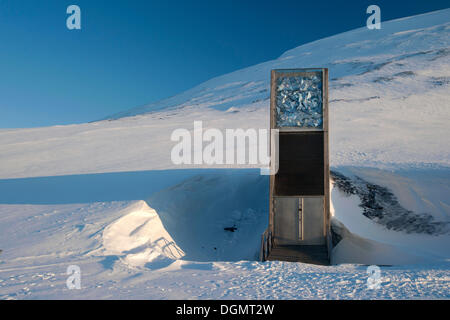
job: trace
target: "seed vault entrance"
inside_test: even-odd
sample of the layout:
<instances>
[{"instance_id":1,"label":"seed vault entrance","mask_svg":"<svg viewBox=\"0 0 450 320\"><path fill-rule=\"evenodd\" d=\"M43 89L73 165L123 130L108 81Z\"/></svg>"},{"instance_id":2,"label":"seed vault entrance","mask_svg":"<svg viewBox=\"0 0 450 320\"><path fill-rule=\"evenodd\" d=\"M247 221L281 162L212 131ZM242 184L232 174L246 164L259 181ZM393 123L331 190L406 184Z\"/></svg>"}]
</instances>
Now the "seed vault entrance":
<instances>
[{"instance_id":1,"label":"seed vault entrance","mask_svg":"<svg viewBox=\"0 0 450 320\"><path fill-rule=\"evenodd\" d=\"M329 171L328 148L328 69L290 69L288 70L272 70L271 79L271 129L279 129L278 158L278 172L270 177L270 195L269 228L263 236L262 259L274 260L298 261L322 264L328 264L329 212Z\"/></svg>"}]
</instances>

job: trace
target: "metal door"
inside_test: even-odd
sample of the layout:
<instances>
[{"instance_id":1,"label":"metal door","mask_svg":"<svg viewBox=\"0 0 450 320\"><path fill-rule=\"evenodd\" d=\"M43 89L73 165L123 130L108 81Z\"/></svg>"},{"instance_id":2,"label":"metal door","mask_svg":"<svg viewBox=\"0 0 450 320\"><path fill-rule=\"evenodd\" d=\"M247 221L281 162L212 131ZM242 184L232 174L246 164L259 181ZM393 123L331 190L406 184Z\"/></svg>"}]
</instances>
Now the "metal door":
<instances>
[{"instance_id":1,"label":"metal door","mask_svg":"<svg viewBox=\"0 0 450 320\"><path fill-rule=\"evenodd\" d=\"M273 235L275 244L280 245L320 245L325 244L324 223L324 197L275 197L273 205L274 215L274 233Z\"/></svg>"},{"instance_id":2,"label":"metal door","mask_svg":"<svg viewBox=\"0 0 450 320\"><path fill-rule=\"evenodd\" d=\"M274 200L274 241L278 244L299 244L302 239L303 235L302 210L302 199L297 197L276 197Z\"/></svg>"}]
</instances>

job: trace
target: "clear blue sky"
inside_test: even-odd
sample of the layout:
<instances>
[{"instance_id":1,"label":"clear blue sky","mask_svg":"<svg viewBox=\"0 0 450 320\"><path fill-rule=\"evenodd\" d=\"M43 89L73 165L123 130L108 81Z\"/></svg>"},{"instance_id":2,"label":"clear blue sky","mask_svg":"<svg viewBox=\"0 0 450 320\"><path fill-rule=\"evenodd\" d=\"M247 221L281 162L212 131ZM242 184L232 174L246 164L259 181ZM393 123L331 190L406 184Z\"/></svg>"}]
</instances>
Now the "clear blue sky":
<instances>
[{"instance_id":1,"label":"clear blue sky","mask_svg":"<svg viewBox=\"0 0 450 320\"><path fill-rule=\"evenodd\" d=\"M374 4L380 5L382 21L441 9L449 7L448 0L371 1L359 0L336 1L240 0L171 1L115 0L0 0L0 128L29 127L86 122L134 107L144 105L181 92L213 77L275 58L287 50L308 42L365 25L367 5ZM66 29L66 8L71 4L77 4L82 10L82 30L71 30Z\"/></svg>"}]
</instances>

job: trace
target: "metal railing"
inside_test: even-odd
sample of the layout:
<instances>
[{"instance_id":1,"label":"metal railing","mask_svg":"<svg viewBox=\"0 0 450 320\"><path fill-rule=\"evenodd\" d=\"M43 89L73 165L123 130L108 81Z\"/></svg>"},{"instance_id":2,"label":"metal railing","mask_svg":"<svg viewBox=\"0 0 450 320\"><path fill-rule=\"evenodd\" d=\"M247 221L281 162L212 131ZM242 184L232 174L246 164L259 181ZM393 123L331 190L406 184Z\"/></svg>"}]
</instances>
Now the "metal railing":
<instances>
[{"instance_id":1,"label":"metal railing","mask_svg":"<svg viewBox=\"0 0 450 320\"><path fill-rule=\"evenodd\" d=\"M260 258L260 261L266 261L272 248L272 232L267 229L266 229L262 235L261 238Z\"/></svg>"}]
</instances>

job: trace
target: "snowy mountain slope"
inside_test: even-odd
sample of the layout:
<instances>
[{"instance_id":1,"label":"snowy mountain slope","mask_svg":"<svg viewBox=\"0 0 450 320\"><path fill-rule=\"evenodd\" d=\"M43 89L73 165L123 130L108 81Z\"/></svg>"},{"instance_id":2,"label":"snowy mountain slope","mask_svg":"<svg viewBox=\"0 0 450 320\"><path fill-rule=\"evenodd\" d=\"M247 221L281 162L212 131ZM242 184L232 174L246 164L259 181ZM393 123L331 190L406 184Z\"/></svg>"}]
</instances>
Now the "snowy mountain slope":
<instances>
[{"instance_id":1,"label":"snowy mountain slope","mask_svg":"<svg viewBox=\"0 0 450 320\"><path fill-rule=\"evenodd\" d=\"M287 52L278 59L210 80L191 90L150 106L122 113L107 120L84 124L41 128L0 130L0 251L0 299L49 298L407 298L450 298L449 234L444 227L450 222L449 94L450 58L449 53L450 13L448 9L423 15L383 23L382 30L359 29L304 45ZM259 176L258 170L206 170L202 168L184 170L170 161L170 133L177 128L193 129L193 122L202 120L204 128L268 128L268 86L270 68L323 67L330 68L331 163L334 170L348 177L358 192L348 194L332 185L333 224L341 228L340 239L332 254L335 263L399 265L395 267L382 267L382 284L379 290L367 290L367 271L365 266L349 265L322 267L293 263L238 261L256 259L262 230L267 226L267 177ZM68 290L66 268L74 263L82 269L82 290ZM376 201L389 205L375 212L365 212L366 196L373 196ZM443 229L415 228L422 218ZM392 197L378 197L391 191Z\"/></svg>"},{"instance_id":2,"label":"snowy mountain slope","mask_svg":"<svg viewBox=\"0 0 450 320\"><path fill-rule=\"evenodd\" d=\"M231 107L238 107L250 104L254 101L268 99L269 95L269 77L271 69L278 69L298 67L326 67L330 68L331 88L336 89L347 87L357 83L345 83L342 78L352 76L359 76L351 80L368 84L375 80L380 80L381 74L375 75L376 71L380 70L389 65L390 69L384 73L390 74L399 79L414 75L404 70L416 64L402 65L416 58L422 62L416 68L429 68L428 59L435 60L448 57L450 51L448 34L450 26L449 18L450 9L384 22L381 30L370 30L364 27L309 43L288 51L275 60L263 63L212 79L194 88L176 96L141 107L122 112L107 118L112 119L143 114L153 111L168 108L178 108L186 106L207 106L221 110L225 110ZM420 77L413 82L421 85L430 79ZM331 90L331 100L340 99L339 95L335 96L337 90ZM415 92L415 88L410 88L409 94ZM399 68L399 72L395 72L395 67L406 67ZM358 94L358 90L352 90L354 94ZM430 84L424 88L431 88ZM402 85L402 92L406 89Z\"/></svg>"},{"instance_id":3,"label":"snowy mountain slope","mask_svg":"<svg viewBox=\"0 0 450 320\"><path fill-rule=\"evenodd\" d=\"M179 168L170 162L170 151L174 144L170 139L171 132L177 128L193 129L193 120L203 120L205 128L268 128L269 86L270 70L274 68L313 67L328 67L330 71L330 161L333 166L342 165L389 167L402 165L421 167L431 164L449 167L450 161L448 144L450 111L448 99L450 70L450 8L418 16L385 22L381 30L358 29L307 44L286 52L280 58L210 80L186 92L163 101L111 117L115 121L102 121L88 124L26 129L0 130L0 178L7 178ZM230 109L236 112L223 112Z\"/></svg>"}]
</instances>

